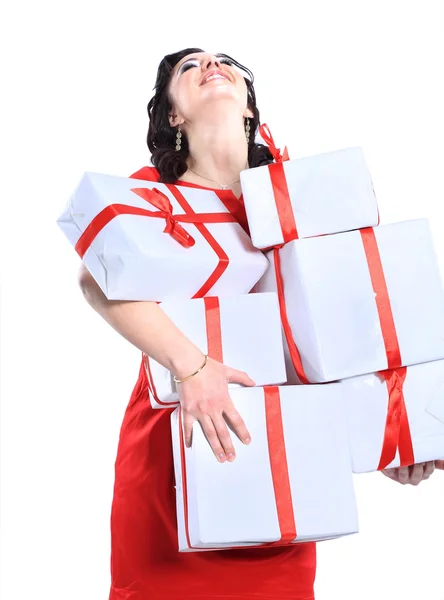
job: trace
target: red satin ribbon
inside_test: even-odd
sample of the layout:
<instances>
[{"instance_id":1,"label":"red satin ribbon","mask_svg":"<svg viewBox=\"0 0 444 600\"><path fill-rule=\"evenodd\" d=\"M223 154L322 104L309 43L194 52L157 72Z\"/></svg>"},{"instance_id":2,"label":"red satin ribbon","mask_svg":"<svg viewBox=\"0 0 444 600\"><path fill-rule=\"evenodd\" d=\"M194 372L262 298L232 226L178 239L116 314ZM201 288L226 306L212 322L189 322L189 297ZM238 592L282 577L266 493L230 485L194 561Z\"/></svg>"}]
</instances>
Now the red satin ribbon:
<instances>
[{"instance_id":1,"label":"red satin ribbon","mask_svg":"<svg viewBox=\"0 0 444 600\"><path fill-rule=\"evenodd\" d=\"M394 459L398 449L402 466L414 464L414 454L410 429L403 391L403 386L407 373L406 368L402 366L402 359L389 295L375 233L373 228L365 228L360 231L374 292L387 359L389 370L379 372L386 381L389 399L383 446L378 470L386 468Z\"/></svg>"},{"instance_id":2,"label":"red satin ribbon","mask_svg":"<svg viewBox=\"0 0 444 600\"><path fill-rule=\"evenodd\" d=\"M309 384L310 382L306 376L299 351L294 340L290 325L286 308L283 279L281 269L281 262L278 248L274 248L273 253L274 263L276 279L280 313L283 329L290 355L291 360L299 381L303 384Z\"/></svg>"},{"instance_id":3,"label":"red satin ribbon","mask_svg":"<svg viewBox=\"0 0 444 600\"><path fill-rule=\"evenodd\" d=\"M207 342L207 353L210 358L219 362L223 363L223 357L222 338L219 301L218 297L204 297L205 311Z\"/></svg>"},{"instance_id":4,"label":"red satin ribbon","mask_svg":"<svg viewBox=\"0 0 444 600\"><path fill-rule=\"evenodd\" d=\"M289 157L287 147L285 147L282 153L276 146L272 135L268 126L264 122L259 128L259 132L262 138L267 145L274 159L277 163L289 160Z\"/></svg>"},{"instance_id":5,"label":"red satin ribbon","mask_svg":"<svg viewBox=\"0 0 444 600\"><path fill-rule=\"evenodd\" d=\"M271 468L278 518L281 535L280 543L291 543L297 536L291 489L289 476L281 409L279 388L276 386L268 386L264 388L264 393L266 417L267 435Z\"/></svg>"},{"instance_id":6,"label":"red satin ribbon","mask_svg":"<svg viewBox=\"0 0 444 600\"><path fill-rule=\"evenodd\" d=\"M292 205L289 192L283 162L269 164L268 167L270 177L278 216L283 237L283 242L286 243L299 238Z\"/></svg>"},{"instance_id":7,"label":"red satin ribbon","mask_svg":"<svg viewBox=\"0 0 444 600\"><path fill-rule=\"evenodd\" d=\"M288 151L286 147L281 155L280 149L276 148L275 142L267 125L263 124L259 129L260 134L266 143L276 163L268 165L269 172L276 206L284 243L291 241L299 238L298 234L286 178L284 169L283 162L289 160Z\"/></svg>"},{"instance_id":8,"label":"red satin ribbon","mask_svg":"<svg viewBox=\"0 0 444 600\"><path fill-rule=\"evenodd\" d=\"M372 283L373 289L376 295L375 299L377 307L388 364L388 369L395 369L402 366L402 361L398 339L389 296L384 274L383 267L375 235L373 228L365 228L360 231Z\"/></svg>"},{"instance_id":9,"label":"red satin ribbon","mask_svg":"<svg viewBox=\"0 0 444 600\"><path fill-rule=\"evenodd\" d=\"M408 417L403 391L403 387L407 373L407 369L403 367L393 370L380 372L379 375L385 380L388 393L388 410L384 436L383 446L378 470L384 469L395 459L397 450L399 450L400 466L406 466L413 465L415 461L413 446Z\"/></svg>"},{"instance_id":10,"label":"red satin ribbon","mask_svg":"<svg viewBox=\"0 0 444 600\"><path fill-rule=\"evenodd\" d=\"M275 386L267 386L263 388L264 394L266 417L267 437L275 498L281 536L280 540L275 542L242 546L235 546L237 549L259 547L285 546L293 543L297 536L296 527L286 453L281 410L279 388ZM182 482L182 492L184 512L184 521L185 531L188 548L194 548L191 543L189 531L187 476L185 453L185 444L183 428L182 408L179 408L179 433ZM214 547L209 549L218 549Z\"/></svg>"},{"instance_id":11,"label":"red satin ribbon","mask_svg":"<svg viewBox=\"0 0 444 600\"><path fill-rule=\"evenodd\" d=\"M205 315L207 342L207 353L210 358L219 362L223 363L223 353L219 298L217 297L207 297L203 298L205 310ZM162 406L169 407L173 407L177 405L177 401L171 402L163 402L158 396L150 366L150 358L145 354L143 355L148 384L149 391L154 398L156 402Z\"/></svg>"},{"instance_id":12,"label":"red satin ribbon","mask_svg":"<svg viewBox=\"0 0 444 600\"><path fill-rule=\"evenodd\" d=\"M186 214L172 215L172 206L167 196L155 188L151 190L146 188L134 188L130 190L137 194L158 209L156 212L125 204L115 204L109 205L96 215L86 228L75 245L75 249L82 259L93 241L100 232L111 220L120 215L127 214L157 218L163 218L167 221L164 232L170 235L184 247L191 247L196 243L191 235L179 223L189 223L206 230L203 223L215 223L238 222L230 213L206 213L196 214L175 187L176 195L181 197L187 207ZM170 190L175 186L167 186ZM216 252L219 257L219 252L214 248Z\"/></svg>"},{"instance_id":13,"label":"red satin ribbon","mask_svg":"<svg viewBox=\"0 0 444 600\"><path fill-rule=\"evenodd\" d=\"M192 222L217 255L219 260L218 264L213 272L201 288L196 293L192 298L200 298L206 295L220 278L227 268L229 263L229 258L223 249L207 229L203 223L237 222L236 218L231 213L216 213L205 216L214 218L210 220L196 220ZM168 190L172 193L182 209L192 217L198 217L201 215L196 215L192 208L180 192L176 186L167 184ZM220 217L220 221L215 218Z\"/></svg>"}]
</instances>

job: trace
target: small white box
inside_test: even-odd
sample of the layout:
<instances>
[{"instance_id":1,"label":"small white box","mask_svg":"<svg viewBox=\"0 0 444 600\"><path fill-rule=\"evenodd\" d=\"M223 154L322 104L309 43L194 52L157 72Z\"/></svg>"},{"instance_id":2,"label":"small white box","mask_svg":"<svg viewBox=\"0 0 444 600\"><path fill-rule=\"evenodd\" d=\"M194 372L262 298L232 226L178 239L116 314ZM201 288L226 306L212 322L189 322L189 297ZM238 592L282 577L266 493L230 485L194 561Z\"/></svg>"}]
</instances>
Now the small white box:
<instances>
[{"instance_id":1,"label":"small white box","mask_svg":"<svg viewBox=\"0 0 444 600\"><path fill-rule=\"evenodd\" d=\"M245 446L232 434L237 459L231 463L218 463L198 423L194 425L192 447L185 449L179 408L172 415L172 432L176 485L179 551L190 551L272 543L281 540L283 533L290 533L291 537L287 543L324 540L358 532L358 522L351 467L344 401L340 383L318 386L293 386L237 389L230 392L234 405L243 418L252 437L251 445Z\"/></svg>"},{"instance_id":2,"label":"small white box","mask_svg":"<svg viewBox=\"0 0 444 600\"><path fill-rule=\"evenodd\" d=\"M252 239L254 246L262 249L285 243L297 238L303 238L352 230L377 225L379 220L377 204L370 175L361 148L355 147L245 170L241 172L241 182L245 207Z\"/></svg>"},{"instance_id":3,"label":"small white box","mask_svg":"<svg viewBox=\"0 0 444 600\"><path fill-rule=\"evenodd\" d=\"M160 301L172 299L247 293L266 270L268 264L262 253L254 248L248 235L237 222L227 222L195 224L182 222L183 217L194 219L202 214L217 213L220 219L233 219L215 192L93 173L85 173L57 222L69 241L75 248L108 299ZM163 194L162 201L171 204L173 218L164 211L166 217L159 218L160 209L132 189L157 190ZM194 240L193 247L184 247L165 230L167 225L172 230L186 231ZM122 210L128 210L139 214L117 214ZM157 192L154 199L159 200Z\"/></svg>"},{"instance_id":4,"label":"small white box","mask_svg":"<svg viewBox=\"0 0 444 600\"><path fill-rule=\"evenodd\" d=\"M307 381L312 382L328 382L396 367L389 364L378 306L385 294L376 294L363 241L364 230L294 241L287 244L279 251L284 297L290 333L298 349ZM429 225L426 218L370 228L366 233L374 235L381 263L403 366L444 358L444 295ZM254 288L256 292L277 291L274 263L274 250L268 255L272 266ZM289 384L299 382L294 370L291 366L286 374ZM291 364L286 348L287 364Z\"/></svg>"},{"instance_id":5,"label":"small white box","mask_svg":"<svg viewBox=\"0 0 444 600\"><path fill-rule=\"evenodd\" d=\"M414 464L444 458L444 361L440 360L407 367L405 380L403 386L403 394L408 417L411 438L414 454ZM354 473L360 473L378 470L382 452L389 402L388 388L385 381L378 374L371 374L340 381L346 401L351 454ZM396 457L387 467L391 468L400 466L400 456L398 451Z\"/></svg>"},{"instance_id":6,"label":"small white box","mask_svg":"<svg viewBox=\"0 0 444 600\"><path fill-rule=\"evenodd\" d=\"M258 386L286 383L286 372L282 340L278 300L276 293L266 293L216 298L210 298L161 303L161 308L185 335L191 341L204 353L228 366L247 373ZM144 355L149 384L151 404L155 408L173 407L178 405L177 389L170 371L155 361ZM229 384L230 388L239 387L241 384ZM213 357L211 350L217 351Z\"/></svg>"}]
</instances>

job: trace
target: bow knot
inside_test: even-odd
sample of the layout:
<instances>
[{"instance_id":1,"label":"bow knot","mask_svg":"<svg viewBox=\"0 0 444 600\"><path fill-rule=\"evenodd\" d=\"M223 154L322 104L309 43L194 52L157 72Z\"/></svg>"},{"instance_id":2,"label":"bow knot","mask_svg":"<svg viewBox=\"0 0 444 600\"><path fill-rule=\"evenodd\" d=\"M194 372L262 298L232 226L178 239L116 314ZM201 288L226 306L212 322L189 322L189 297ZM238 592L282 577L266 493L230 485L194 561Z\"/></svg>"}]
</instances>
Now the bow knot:
<instances>
[{"instance_id":1,"label":"bow knot","mask_svg":"<svg viewBox=\"0 0 444 600\"><path fill-rule=\"evenodd\" d=\"M262 138L267 145L276 163L280 163L289 160L289 156L287 147L286 146L281 154L280 149L276 147L273 137L268 126L264 123L259 127L259 132Z\"/></svg>"},{"instance_id":2,"label":"bow knot","mask_svg":"<svg viewBox=\"0 0 444 600\"><path fill-rule=\"evenodd\" d=\"M164 233L168 234L179 243L183 246L188 248L194 246L195 242L194 238L190 235L178 221L173 214L173 208L169 199L166 195L156 188L151 189L145 188L133 188L131 191L135 193L158 209L159 211L156 216L161 217L165 219L165 226Z\"/></svg>"}]
</instances>

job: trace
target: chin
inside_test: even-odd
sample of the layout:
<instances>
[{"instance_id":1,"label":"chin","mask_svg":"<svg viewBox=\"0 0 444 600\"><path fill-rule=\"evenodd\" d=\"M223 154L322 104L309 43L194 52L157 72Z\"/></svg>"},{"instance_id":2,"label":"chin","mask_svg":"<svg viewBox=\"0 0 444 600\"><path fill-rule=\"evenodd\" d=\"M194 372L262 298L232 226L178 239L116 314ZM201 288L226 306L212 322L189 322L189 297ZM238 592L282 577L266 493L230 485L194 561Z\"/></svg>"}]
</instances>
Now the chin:
<instances>
[{"instance_id":1,"label":"chin","mask_svg":"<svg viewBox=\"0 0 444 600\"><path fill-rule=\"evenodd\" d=\"M208 103L221 102L221 101L238 105L243 111L247 101L247 97L245 93L239 94L239 90L236 90L233 86L225 85L222 85L215 87L214 85L212 89L203 90L200 100L202 105L207 105Z\"/></svg>"}]
</instances>

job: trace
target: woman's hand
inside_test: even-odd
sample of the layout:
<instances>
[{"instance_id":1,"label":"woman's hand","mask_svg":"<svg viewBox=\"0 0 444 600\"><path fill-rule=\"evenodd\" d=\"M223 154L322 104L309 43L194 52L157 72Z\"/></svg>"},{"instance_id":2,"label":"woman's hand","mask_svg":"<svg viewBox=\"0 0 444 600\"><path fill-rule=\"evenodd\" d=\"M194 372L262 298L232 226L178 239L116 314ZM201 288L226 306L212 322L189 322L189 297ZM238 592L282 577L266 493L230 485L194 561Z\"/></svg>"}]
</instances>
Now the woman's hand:
<instances>
[{"instance_id":1,"label":"woman's hand","mask_svg":"<svg viewBox=\"0 0 444 600\"><path fill-rule=\"evenodd\" d=\"M440 469L444 469L444 461L432 461L420 463L410 466L387 469L382 470L382 473L393 480L398 482L404 485L409 484L416 486L422 481L427 480L432 474L436 468Z\"/></svg>"},{"instance_id":2,"label":"woman's hand","mask_svg":"<svg viewBox=\"0 0 444 600\"><path fill-rule=\"evenodd\" d=\"M250 441L250 435L241 416L235 408L228 392L228 383L239 383L250 387L255 385L254 381L245 373L228 367L217 361L208 358L207 364L198 374L184 382L177 384L178 393L183 412L185 443L187 447L191 447L192 429L193 423L198 420L216 457L219 462L231 461L235 460L235 452L227 425L227 423L243 443L247 445Z\"/></svg>"}]
</instances>

